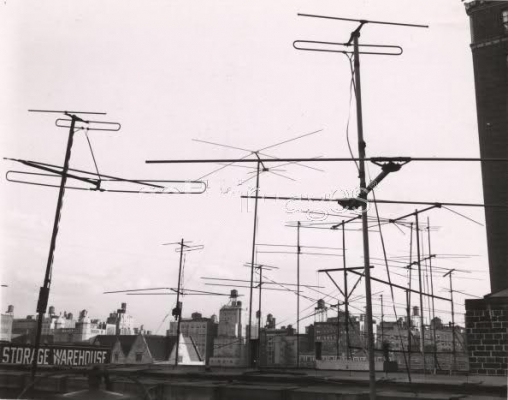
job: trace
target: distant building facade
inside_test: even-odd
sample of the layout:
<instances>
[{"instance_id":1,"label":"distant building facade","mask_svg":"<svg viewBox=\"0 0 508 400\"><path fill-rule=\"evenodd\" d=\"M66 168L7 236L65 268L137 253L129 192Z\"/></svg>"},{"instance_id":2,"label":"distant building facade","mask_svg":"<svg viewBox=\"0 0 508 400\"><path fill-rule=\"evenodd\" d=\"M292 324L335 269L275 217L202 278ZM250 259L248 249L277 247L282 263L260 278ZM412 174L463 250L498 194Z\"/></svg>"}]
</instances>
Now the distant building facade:
<instances>
[{"instance_id":1,"label":"distant building facade","mask_svg":"<svg viewBox=\"0 0 508 400\"><path fill-rule=\"evenodd\" d=\"M134 318L127 313L127 303L121 303L121 308L114 312L110 314L106 321L107 326L106 330L108 334L129 335L134 334Z\"/></svg>"},{"instance_id":2,"label":"distant building facade","mask_svg":"<svg viewBox=\"0 0 508 400\"><path fill-rule=\"evenodd\" d=\"M7 311L1 314L0 319L0 341L5 341L10 342L12 335L12 328L14 316L14 307L11 305L9 305Z\"/></svg>"},{"instance_id":3,"label":"distant building facade","mask_svg":"<svg viewBox=\"0 0 508 400\"><path fill-rule=\"evenodd\" d=\"M238 299L238 292L232 289L229 303L221 308L219 313L218 336L214 339L213 350L213 357L210 358L210 365L226 367L238 367L247 365L247 349L245 340L243 336L242 327L242 303Z\"/></svg>"},{"instance_id":4,"label":"distant building facade","mask_svg":"<svg viewBox=\"0 0 508 400\"><path fill-rule=\"evenodd\" d=\"M365 339L363 327L356 316L349 315L347 329L346 328L346 322L345 313L339 311L339 316L329 318L325 321L315 321L313 328L315 353L317 361L327 356L342 356L347 357L348 351L348 341L349 343L349 355L353 354L361 348L365 346Z\"/></svg>"},{"instance_id":5,"label":"distant building facade","mask_svg":"<svg viewBox=\"0 0 508 400\"><path fill-rule=\"evenodd\" d=\"M47 314L43 316L41 336L41 343L52 344L50 343L63 344L80 343L90 341L94 336L106 334L107 324L96 319L89 319L87 310L82 310L79 315L78 320L74 319L73 314L65 312L56 314L55 307L50 306ZM37 316L30 315L25 318L13 318L12 323L12 330L11 341L20 344L34 344L37 328Z\"/></svg>"},{"instance_id":6,"label":"distant building facade","mask_svg":"<svg viewBox=\"0 0 508 400\"><path fill-rule=\"evenodd\" d=\"M296 348L297 338L295 329L290 325L277 328L270 321L265 328L261 329L261 338L259 352L260 367L292 367L297 365L297 350Z\"/></svg>"},{"instance_id":7,"label":"distant building facade","mask_svg":"<svg viewBox=\"0 0 508 400\"><path fill-rule=\"evenodd\" d=\"M37 321L35 316L29 315L24 318L14 318L12 324L12 329L11 342L22 344L32 344L35 342L35 338L37 326ZM47 337L42 341L47 343Z\"/></svg>"},{"instance_id":8,"label":"distant building facade","mask_svg":"<svg viewBox=\"0 0 508 400\"><path fill-rule=\"evenodd\" d=\"M205 359L206 363L208 364L209 360L213 355L213 343L218 334L218 325L215 315L210 318L203 317L200 313L196 312L192 314L190 319L182 319L180 323L180 333L185 337L190 337L197 347L201 356ZM168 336L176 336L177 332L177 321L171 321Z\"/></svg>"}]
</instances>

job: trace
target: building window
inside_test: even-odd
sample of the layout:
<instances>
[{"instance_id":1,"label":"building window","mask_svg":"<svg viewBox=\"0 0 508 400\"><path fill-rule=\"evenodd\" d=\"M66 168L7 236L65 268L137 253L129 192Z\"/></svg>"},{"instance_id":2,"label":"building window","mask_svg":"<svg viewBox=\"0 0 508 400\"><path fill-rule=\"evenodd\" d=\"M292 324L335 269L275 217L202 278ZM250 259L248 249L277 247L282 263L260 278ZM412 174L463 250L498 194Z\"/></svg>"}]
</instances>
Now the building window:
<instances>
[{"instance_id":1,"label":"building window","mask_svg":"<svg viewBox=\"0 0 508 400\"><path fill-rule=\"evenodd\" d=\"M506 9L502 11L502 18L503 30L506 35L508 32L508 9Z\"/></svg>"},{"instance_id":2,"label":"building window","mask_svg":"<svg viewBox=\"0 0 508 400\"><path fill-rule=\"evenodd\" d=\"M142 357L143 353L136 353L135 357L135 361L137 362L141 362L142 361Z\"/></svg>"}]
</instances>

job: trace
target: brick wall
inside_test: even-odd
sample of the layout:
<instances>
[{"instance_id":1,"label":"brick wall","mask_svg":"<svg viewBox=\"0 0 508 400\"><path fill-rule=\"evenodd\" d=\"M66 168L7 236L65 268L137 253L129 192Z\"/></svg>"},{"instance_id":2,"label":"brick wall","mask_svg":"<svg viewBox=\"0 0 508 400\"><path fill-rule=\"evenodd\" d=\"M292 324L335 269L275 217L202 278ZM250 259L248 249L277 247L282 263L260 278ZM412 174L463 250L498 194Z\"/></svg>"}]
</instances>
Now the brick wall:
<instances>
[{"instance_id":1,"label":"brick wall","mask_svg":"<svg viewBox=\"0 0 508 400\"><path fill-rule=\"evenodd\" d=\"M507 375L508 347L508 298L491 298L466 300L466 336L469 359L470 373L486 375Z\"/></svg>"}]
</instances>

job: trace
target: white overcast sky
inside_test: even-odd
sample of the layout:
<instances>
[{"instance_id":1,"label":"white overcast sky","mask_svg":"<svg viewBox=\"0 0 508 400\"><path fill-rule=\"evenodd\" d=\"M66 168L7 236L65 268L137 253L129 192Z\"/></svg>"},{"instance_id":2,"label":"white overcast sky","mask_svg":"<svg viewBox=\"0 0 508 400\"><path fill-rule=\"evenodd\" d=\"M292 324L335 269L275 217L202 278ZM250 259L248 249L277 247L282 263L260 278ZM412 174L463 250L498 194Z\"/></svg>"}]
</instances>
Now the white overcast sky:
<instances>
[{"instance_id":1,"label":"white overcast sky","mask_svg":"<svg viewBox=\"0 0 508 400\"><path fill-rule=\"evenodd\" d=\"M194 179L218 167L214 165L145 165L147 159L242 157L248 153L191 141L199 138L253 150L321 129L321 133L269 150L277 157L349 157L345 132L349 108L350 67L344 55L295 51L291 43L297 39L345 42L356 25L352 23L297 17L297 12L431 25L429 30L367 25L362 30L361 43L401 45L405 53L400 57L362 56L362 83L367 154L373 156L453 156L475 157L479 156L469 26L463 3L459 0L267 1L58 1L4 1L0 8L1 147L1 155L62 165L68 131L54 127L56 115L27 113L30 108L102 111L109 115L97 119L122 123L120 133L90 132L100 172L129 178L158 179ZM237 182L251 176L249 168L230 168L209 177L209 190L203 195L163 196L67 191L57 242L50 299L58 312L87 309L92 317L103 318L125 300L137 323L155 331L174 304L174 296L103 295L103 291L145 287L176 286L178 254L162 243L185 239L205 246L203 251L188 254L184 279L186 288L228 292L228 288L205 286L201 276L249 279L249 270L242 265L250 260L253 216L240 197L255 181L237 187ZM13 303L17 318L34 313L45 270L58 189L10 183L2 177L1 272L2 310ZM479 163L413 163L387 178L375 193L385 199L466 202L483 202ZM485 228L443 209L421 215L439 229L432 233L432 253L478 255L470 259L436 260L436 266L474 271L456 275L455 288L481 297L489 291ZM358 184L354 163L313 164L325 173L290 164L283 169L295 182L269 174L260 175L262 194L320 196L354 190ZM260 202L258 243L295 244L296 230L284 226L288 221L307 220L306 214L287 213L283 202ZM333 285L315 270L343 266L339 257L301 256L302 283L322 285L325 293L333 292ZM263 313L271 312L283 324L296 322L295 294L264 291ZM296 256L289 254L258 254L258 261L280 267L268 277L281 282L296 282ZM208 316L218 312L226 297L185 297L184 317L197 310ZM342 238L338 231L303 229L302 245L340 247ZM383 231L389 256L407 255L410 236L389 225ZM93 171L94 167L85 136L77 132L70 166ZM362 265L361 233L352 231L347 236L348 265ZM414 206L379 205L380 215L391 218L414 211ZM386 318L393 318L389 288L374 282L373 292L383 291ZM370 234L372 257L383 257L378 232ZM483 224L483 209L456 209ZM436 294L447 296L448 280L435 277ZM449 321L449 303L436 302L437 315ZM356 120L353 106L349 133L356 154ZM2 176L10 169L26 169L3 159ZM312 302L302 299L302 313L302 317L312 312ZM456 292L457 312L462 314L465 296ZM384 267L376 265L373 275L386 280ZM304 207L329 209L329 204L300 204ZM406 287L406 278L394 274L392 280ZM380 313L378 294L374 299L375 319ZM404 303L404 294L396 289L396 303ZM248 305L248 289L240 288L244 303ZM363 310L364 302L355 302L353 312ZM377 175L379 168L369 164L370 174ZM305 294L316 299L318 294L305 290Z\"/></svg>"}]
</instances>

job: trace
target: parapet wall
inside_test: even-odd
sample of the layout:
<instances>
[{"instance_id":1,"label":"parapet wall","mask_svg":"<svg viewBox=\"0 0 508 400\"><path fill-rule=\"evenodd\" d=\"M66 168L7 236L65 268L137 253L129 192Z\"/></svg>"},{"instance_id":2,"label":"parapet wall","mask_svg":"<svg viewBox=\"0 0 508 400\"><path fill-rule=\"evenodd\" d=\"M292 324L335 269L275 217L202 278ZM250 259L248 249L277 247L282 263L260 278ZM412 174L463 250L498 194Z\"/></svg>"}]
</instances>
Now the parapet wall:
<instances>
[{"instance_id":1,"label":"parapet wall","mask_svg":"<svg viewBox=\"0 0 508 400\"><path fill-rule=\"evenodd\" d=\"M466 300L466 337L470 369L470 373L486 375L507 375L508 345L508 298L504 297L487 297L482 299Z\"/></svg>"}]
</instances>

